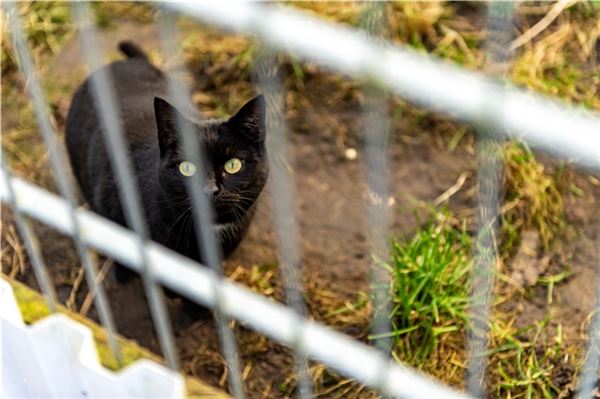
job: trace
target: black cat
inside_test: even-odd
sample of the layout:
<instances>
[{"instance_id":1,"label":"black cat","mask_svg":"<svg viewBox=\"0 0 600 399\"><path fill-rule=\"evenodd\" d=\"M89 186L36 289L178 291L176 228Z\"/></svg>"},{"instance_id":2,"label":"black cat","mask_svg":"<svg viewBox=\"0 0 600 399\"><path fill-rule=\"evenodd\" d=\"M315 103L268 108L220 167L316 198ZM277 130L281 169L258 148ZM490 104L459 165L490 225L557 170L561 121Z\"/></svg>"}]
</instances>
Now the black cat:
<instances>
[{"instance_id":1,"label":"black cat","mask_svg":"<svg viewBox=\"0 0 600 399\"><path fill-rule=\"evenodd\" d=\"M197 246L191 208L191 200L186 191L186 180L195 174L196 165L185 159L180 146L177 125L179 111L164 99L169 97L168 77L149 62L144 52L131 42L121 42L119 48L129 58L104 66L114 86L119 116L124 135L129 146L128 151L135 173L149 230L153 240L202 263L202 254ZM265 184L268 173L265 144L264 99L259 96L250 101L228 120L201 120L192 105L181 107L186 123L192 123L206 155L206 175L203 180L204 190L212 202L215 212L214 228L224 256L228 256L240 243L254 214L256 200ZM68 114L66 126L66 142L72 168L85 198L95 212L124 226L126 223L115 178L104 143L101 127L101 121L92 96L92 84L89 77L75 92ZM122 282L131 275L118 266L116 278Z\"/></svg>"}]
</instances>

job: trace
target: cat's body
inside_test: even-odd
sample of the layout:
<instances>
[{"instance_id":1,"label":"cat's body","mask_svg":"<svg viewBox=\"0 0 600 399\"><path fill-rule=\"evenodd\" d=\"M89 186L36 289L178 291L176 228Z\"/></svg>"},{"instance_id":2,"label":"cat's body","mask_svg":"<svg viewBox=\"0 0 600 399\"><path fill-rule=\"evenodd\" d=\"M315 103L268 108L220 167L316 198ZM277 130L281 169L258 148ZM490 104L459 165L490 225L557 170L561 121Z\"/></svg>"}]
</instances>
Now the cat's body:
<instances>
[{"instance_id":1,"label":"cat's body","mask_svg":"<svg viewBox=\"0 0 600 399\"><path fill-rule=\"evenodd\" d=\"M139 187L144 212L152 239L191 258L202 261L202 256L197 247L191 210L191 200L186 191L189 176L183 174L181 165L185 160L179 141L176 109L163 99L169 98L169 84L166 75L151 64L141 50L130 43L121 43L121 50L130 58L105 66L113 82L120 120ZM191 123L205 149L208 175L204 179L204 190L212 201L215 208L215 231L224 256L228 256L240 243L253 216L256 200L265 183L268 174L264 138L264 103L262 97L258 97L248 103L233 117L226 121L218 120L201 121L191 105L183 105L186 123ZM72 101L66 124L66 142L73 170L85 198L95 212L125 226L126 220L122 209L116 180L104 142L101 119L96 110L92 93L92 84L89 78L78 88ZM226 173L225 163L242 167L236 173Z\"/></svg>"}]
</instances>

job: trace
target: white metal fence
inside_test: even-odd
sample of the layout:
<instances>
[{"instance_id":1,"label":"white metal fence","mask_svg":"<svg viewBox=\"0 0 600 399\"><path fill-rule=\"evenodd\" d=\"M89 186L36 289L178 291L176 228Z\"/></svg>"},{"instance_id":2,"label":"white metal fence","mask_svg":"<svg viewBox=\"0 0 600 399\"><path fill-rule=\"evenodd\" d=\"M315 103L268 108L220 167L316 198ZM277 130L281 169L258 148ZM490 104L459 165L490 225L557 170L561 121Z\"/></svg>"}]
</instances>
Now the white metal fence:
<instances>
[{"instance_id":1,"label":"white metal fence","mask_svg":"<svg viewBox=\"0 0 600 399\"><path fill-rule=\"evenodd\" d=\"M3 398L98 398L146 398L177 399L182 398L185 390L182 375L148 360L139 360L119 372L112 372L101 366L91 330L61 314L55 314L28 326L24 323L10 284L0 278L0 313L2 347L0 369L2 384L0 391Z\"/></svg>"},{"instance_id":2,"label":"white metal fence","mask_svg":"<svg viewBox=\"0 0 600 399\"><path fill-rule=\"evenodd\" d=\"M3 160L1 178L2 200L10 204L40 285L52 309L56 301L35 234L29 223L30 218L41 221L74 238L90 286L96 293L95 299L101 322L107 329L114 356L119 357L114 324L102 286L96 283L97 271L88 252L94 249L141 273L162 349L171 368L177 369L178 365L173 336L159 286L163 285L215 311L223 352L228 364L231 393L238 398L245 397L234 338L227 322L229 318L239 320L294 350L300 383L299 396L305 398L313 395L306 371L306 357L315 359L366 385L377 389L388 397L459 397L463 395L389 359L386 347L375 349L307 319L299 295L297 229L292 206L291 176L275 163L271 163L274 191L281 197L274 202L279 251L288 307L275 303L223 278L220 252L208 224L196 223L208 268L151 242L143 217L131 167L124 149L122 131L116 115L109 75L97 74L92 83L96 105L101 112L106 143L117 178L130 231L76 206L72 187L66 177L66 163L49 119L46 102L13 3L5 3L10 19L10 29L21 70L28 82L27 87L61 195L55 196L13 175ZM600 115L522 91L389 43L375 40L365 33L336 25L275 5L208 1L194 2L164 3L166 11L159 21L163 50L171 57L179 57L176 31L171 12L184 13L205 23L245 34L255 34L267 48L258 63L257 77L272 111L282 97L279 84L259 67L270 68L272 50L289 52L337 72L370 79L379 86L416 103L466 121L486 126L490 132L522 139L531 145L594 171L600 171ZM373 138L366 142L368 187L377 196L386 193L386 162L378 162L385 148L386 127L372 124ZM88 3L72 3L73 13L89 68L95 70L103 64ZM589 397L597 377L600 335L600 317L596 317L590 332L591 342L580 389L580 397ZM469 388L472 395L484 395L483 378L485 339L474 333L471 337L471 356L483 361L471 364ZM386 256L379 235L386 231L384 210L375 206L370 210L369 231L374 256ZM199 176L190 187L196 220L211 220L211 207L201 188ZM286 154L286 125L277 112L269 111L277 151ZM202 158L194 145L185 145L186 156L202 168ZM481 201L480 207L493 206L498 189L493 187ZM480 272L490 272L493 262L479 262ZM181 133L184 143L193 143L192 135L184 129ZM186 96L185 90L173 88L174 98ZM487 303L481 303L482 315L487 318ZM374 327L385 330L385 319ZM489 282L481 281L484 291ZM500 5L490 3L491 9Z\"/></svg>"}]
</instances>

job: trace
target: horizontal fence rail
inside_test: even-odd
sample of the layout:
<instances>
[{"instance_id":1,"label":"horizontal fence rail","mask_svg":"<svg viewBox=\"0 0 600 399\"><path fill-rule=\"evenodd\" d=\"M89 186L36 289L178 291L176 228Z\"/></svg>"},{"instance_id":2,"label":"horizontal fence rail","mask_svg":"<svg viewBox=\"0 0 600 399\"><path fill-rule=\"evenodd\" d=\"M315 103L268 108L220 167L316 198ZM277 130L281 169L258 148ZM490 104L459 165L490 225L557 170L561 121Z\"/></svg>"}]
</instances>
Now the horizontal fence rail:
<instances>
[{"instance_id":1,"label":"horizontal fence rail","mask_svg":"<svg viewBox=\"0 0 600 399\"><path fill-rule=\"evenodd\" d=\"M387 358L374 348L359 343L345 335L306 319L298 323L298 314L283 305L271 301L237 284L222 279L219 283L223 312L286 345L297 345L304 355L314 358L356 380L366 385L379 387L385 395L407 398L464 398L464 396L424 376L400 366ZM213 272L194 261L151 242L144 246L148 258L155 266L155 278L166 286L203 305L214 308L217 300L213 286ZM8 181L3 171L0 177L2 201L13 201L22 212L70 236L76 231L69 214L68 204L64 199L39 188L19 178L13 177ZM144 260L137 248L137 241L134 233L87 210L77 209L76 215L80 228L82 242L109 256L138 272L142 272ZM379 386L381 365L386 365L388 371L386 380ZM14 197L9 198L8 183L13 187ZM302 329L302 335L297 332L298 328ZM296 342L301 335L301 343Z\"/></svg>"},{"instance_id":2,"label":"horizontal fence rail","mask_svg":"<svg viewBox=\"0 0 600 399\"><path fill-rule=\"evenodd\" d=\"M274 47L294 54L339 72L369 78L399 95L431 109L447 113L456 118L493 127L494 131L525 140L531 145L595 170L600 170L600 115L595 113L514 88L507 88L479 74L467 71L405 48L374 43L365 35L355 30L330 23L292 10L249 3L238 3L233 7L225 2L202 1L165 3L170 7L211 25L215 25L244 34L255 34ZM491 103L495 104L494 109L487 106Z\"/></svg>"}]
</instances>

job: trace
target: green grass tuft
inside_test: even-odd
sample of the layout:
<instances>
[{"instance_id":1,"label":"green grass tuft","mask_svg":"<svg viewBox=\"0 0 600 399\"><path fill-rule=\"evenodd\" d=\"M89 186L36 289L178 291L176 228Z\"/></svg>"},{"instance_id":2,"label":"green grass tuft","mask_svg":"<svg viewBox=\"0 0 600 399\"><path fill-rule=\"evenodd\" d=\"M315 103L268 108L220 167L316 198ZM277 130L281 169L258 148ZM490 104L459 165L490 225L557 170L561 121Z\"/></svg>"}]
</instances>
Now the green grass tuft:
<instances>
[{"instance_id":1,"label":"green grass tuft","mask_svg":"<svg viewBox=\"0 0 600 399\"><path fill-rule=\"evenodd\" d=\"M471 261L470 257L471 239L464 226L454 227L449 213L438 214L438 220L430 222L424 227L417 230L413 239L406 243L393 241L391 261L388 266L393 276L392 331L388 336L393 337L395 344L395 357L418 367L427 362L437 349L441 341L452 335L461 335L467 321L469 298Z\"/></svg>"},{"instance_id":2,"label":"green grass tuft","mask_svg":"<svg viewBox=\"0 0 600 399\"><path fill-rule=\"evenodd\" d=\"M551 398L561 396L565 388L561 382L561 378L569 380L573 378L575 373L568 353L570 348L564 348L562 325L558 325L552 335L549 331L548 326L550 319L548 315L545 319L531 325L518 329L497 321L492 328L492 333L494 343L491 358L490 370L493 388L497 397L528 398Z\"/></svg>"},{"instance_id":3,"label":"green grass tuft","mask_svg":"<svg viewBox=\"0 0 600 399\"><path fill-rule=\"evenodd\" d=\"M448 212L435 213L431 220L416 231L412 239L404 242L393 239L390 261L385 265L392 274L392 292L391 333L369 337L374 340L390 336L393 340L393 356L399 362L421 369L446 382L462 388L467 361L465 346L465 333L469 327L469 306L471 288L472 252L473 239L469 234L465 221L461 224ZM501 311L502 300L493 305L490 326L489 360L486 378L491 393L500 397L555 397L568 389L563 381L565 376L570 380L579 364L573 346L564 342L561 324L551 323L552 317L547 315L545 319L519 328L514 325L519 311L506 314ZM569 275L565 272L544 279L539 282L548 286L548 303L552 303L552 289Z\"/></svg>"}]
</instances>

